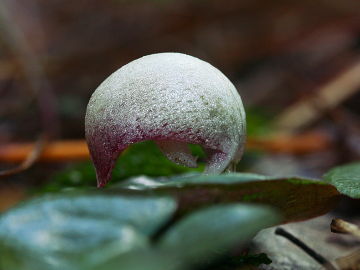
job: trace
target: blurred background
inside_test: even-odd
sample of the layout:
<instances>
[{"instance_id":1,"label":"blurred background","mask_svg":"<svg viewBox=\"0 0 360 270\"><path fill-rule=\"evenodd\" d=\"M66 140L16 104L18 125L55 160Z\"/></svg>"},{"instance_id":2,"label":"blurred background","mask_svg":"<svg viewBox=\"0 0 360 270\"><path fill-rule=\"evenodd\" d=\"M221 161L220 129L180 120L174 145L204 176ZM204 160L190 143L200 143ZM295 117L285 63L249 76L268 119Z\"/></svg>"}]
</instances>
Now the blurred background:
<instances>
[{"instance_id":1,"label":"blurred background","mask_svg":"<svg viewBox=\"0 0 360 270\"><path fill-rule=\"evenodd\" d=\"M272 175L295 174L310 177L319 177L332 166L360 159L360 2L356 0L271 1L267 0L196 0L147 0L114 0L110 1L88 0L69 1L49 0L2 0L0 4L0 168L5 170L0 183L0 210L6 208L30 192L54 191L75 186L95 186L95 177L84 142L84 119L87 103L94 90L107 76L126 63L144 55L161 52L180 52L192 55L209 62L221 70L236 86L247 110L248 124L248 147L237 170ZM113 176L119 180L136 175L165 176L188 171L171 164L160 158L156 163L150 163L151 155L159 155L151 144L144 144L127 152Z\"/></svg>"}]
</instances>

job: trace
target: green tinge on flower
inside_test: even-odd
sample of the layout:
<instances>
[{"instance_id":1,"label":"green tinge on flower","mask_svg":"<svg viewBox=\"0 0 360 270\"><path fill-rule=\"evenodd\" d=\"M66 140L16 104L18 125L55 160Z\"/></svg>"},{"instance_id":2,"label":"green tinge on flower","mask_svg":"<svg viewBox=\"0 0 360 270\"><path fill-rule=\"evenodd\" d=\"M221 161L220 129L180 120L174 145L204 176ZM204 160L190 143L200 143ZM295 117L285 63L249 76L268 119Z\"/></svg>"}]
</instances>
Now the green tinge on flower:
<instances>
[{"instance_id":1,"label":"green tinge on flower","mask_svg":"<svg viewBox=\"0 0 360 270\"><path fill-rule=\"evenodd\" d=\"M217 69L208 63L194 57L178 53L161 53L145 56L133 61L117 70L100 85L93 94L88 105L85 122L86 138L97 173L98 186L104 186L110 178L116 160L120 153L131 144L147 140L154 140L168 159L178 164L191 167L197 167L196 158L192 156L188 148L188 143L201 145L207 154L205 173L221 173L232 161L236 162L241 158L246 132L245 113L241 99L234 85Z\"/></svg>"}]
</instances>

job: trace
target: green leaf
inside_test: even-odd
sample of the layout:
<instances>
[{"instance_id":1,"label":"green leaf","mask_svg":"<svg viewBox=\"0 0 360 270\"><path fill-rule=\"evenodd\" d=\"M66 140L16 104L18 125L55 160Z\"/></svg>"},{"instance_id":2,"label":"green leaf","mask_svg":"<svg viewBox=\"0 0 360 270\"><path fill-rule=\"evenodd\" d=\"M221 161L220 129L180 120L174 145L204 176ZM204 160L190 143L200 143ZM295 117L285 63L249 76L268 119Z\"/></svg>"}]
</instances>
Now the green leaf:
<instances>
[{"instance_id":1,"label":"green leaf","mask_svg":"<svg viewBox=\"0 0 360 270\"><path fill-rule=\"evenodd\" d=\"M178 165L170 161L163 155L153 141L146 141L134 144L127 149L117 160L112 179L109 184L115 183L131 177L142 175L147 175L152 177L167 176L171 176L188 172L201 172L204 168L204 163L200 160L206 156L199 145L191 145L190 147L194 156L200 157L199 168L189 168ZM39 192L57 192L64 189L94 186L96 185L96 175L93 165L90 161L76 164L65 170L54 175L49 184L45 185Z\"/></svg>"},{"instance_id":2,"label":"green leaf","mask_svg":"<svg viewBox=\"0 0 360 270\"><path fill-rule=\"evenodd\" d=\"M270 207L257 205L245 204L230 204L226 205L218 205L198 211L184 218L172 227L163 236L160 240L159 247L165 250L174 251L178 256L178 261L185 261L193 263L198 263L204 260L208 262L212 259L222 255L234 246L238 247L243 245L253 238L258 231L264 228L278 224L280 221L280 217L278 213Z\"/></svg>"},{"instance_id":3,"label":"green leaf","mask_svg":"<svg viewBox=\"0 0 360 270\"><path fill-rule=\"evenodd\" d=\"M352 198L359 199L360 197L360 162L345 165L334 168L324 175L324 180L332 184L337 188L339 192L348 196Z\"/></svg>"},{"instance_id":4,"label":"green leaf","mask_svg":"<svg viewBox=\"0 0 360 270\"><path fill-rule=\"evenodd\" d=\"M199 172L203 170L204 166L202 165L197 168L189 168L175 164L167 159L158 148L153 141L146 141L134 144L125 151L119 158L113 173L113 180L117 181L131 177L140 175L155 176L169 176L189 172ZM204 155L200 148L192 145L192 152L196 155Z\"/></svg>"},{"instance_id":5,"label":"green leaf","mask_svg":"<svg viewBox=\"0 0 360 270\"><path fill-rule=\"evenodd\" d=\"M265 136L270 134L275 130L271 125L273 121L272 122L273 115L268 111L258 108L253 108L255 107L251 108L246 108L247 128L247 135L250 136Z\"/></svg>"},{"instance_id":6,"label":"green leaf","mask_svg":"<svg viewBox=\"0 0 360 270\"><path fill-rule=\"evenodd\" d=\"M284 222L291 222L303 220L315 217L326 213L333 208L339 197L339 193L333 186L323 182L295 177L289 177L281 179L254 174L242 173L230 173L232 174L210 175L194 175L171 178L166 181L154 179L150 181L139 181L135 179L121 183L117 187L121 189L140 190L144 191L149 190L157 194L176 196L179 202L179 212L182 214L192 211L197 208L219 203L246 202L251 202L267 204L275 207L279 209L284 217Z\"/></svg>"},{"instance_id":7,"label":"green leaf","mask_svg":"<svg viewBox=\"0 0 360 270\"><path fill-rule=\"evenodd\" d=\"M32 200L4 214L0 219L0 268L9 270L36 269L80 269L80 266L96 264L109 258L136 249L148 247L148 238L171 217L177 206L172 199L163 197L122 197L114 195L106 195L93 192L89 194L61 194L54 196L47 196Z\"/></svg>"},{"instance_id":8,"label":"green leaf","mask_svg":"<svg viewBox=\"0 0 360 270\"><path fill-rule=\"evenodd\" d=\"M113 258L91 269L92 270L114 270L118 269L145 270L156 270L160 269L173 270L189 269L201 263L208 263L220 257L221 258L235 245L240 246L251 239L260 229L279 223L279 216L277 212L270 208L261 206L245 204L231 204L229 205L221 205L200 210L184 218L174 225L164 234L160 238L152 249L144 249L139 252L135 251L131 251ZM272 262L263 254L262 255L246 256L231 258L231 265L244 265L245 263L255 265Z\"/></svg>"}]
</instances>

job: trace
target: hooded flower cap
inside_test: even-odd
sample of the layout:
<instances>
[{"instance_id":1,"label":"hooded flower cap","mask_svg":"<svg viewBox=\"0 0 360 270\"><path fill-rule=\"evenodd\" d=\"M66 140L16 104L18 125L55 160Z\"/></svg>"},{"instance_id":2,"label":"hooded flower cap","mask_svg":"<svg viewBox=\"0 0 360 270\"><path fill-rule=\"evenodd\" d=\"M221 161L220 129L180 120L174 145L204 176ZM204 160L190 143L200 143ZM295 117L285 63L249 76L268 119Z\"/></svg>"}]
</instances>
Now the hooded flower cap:
<instances>
[{"instance_id":1,"label":"hooded flower cap","mask_svg":"<svg viewBox=\"0 0 360 270\"><path fill-rule=\"evenodd\" d=\"M94 92L89 102L86 113L85 126L86 137L92 159L96 168L98 187L104 186L109 180L116 160L120 154L124 150L131 144L147 140L154 140L168 159L178 164L190 167L197 167L196 158L189 152L188 143L201 145L207 155L205 173L221 173L230 163L239 161L242 155L246 132L245 113L241 99L236 89L223 73L208 63L194 57L178 53L161 53L145 56L133 61L120 68L105 80Z\"/></svg>"}]
</instances>

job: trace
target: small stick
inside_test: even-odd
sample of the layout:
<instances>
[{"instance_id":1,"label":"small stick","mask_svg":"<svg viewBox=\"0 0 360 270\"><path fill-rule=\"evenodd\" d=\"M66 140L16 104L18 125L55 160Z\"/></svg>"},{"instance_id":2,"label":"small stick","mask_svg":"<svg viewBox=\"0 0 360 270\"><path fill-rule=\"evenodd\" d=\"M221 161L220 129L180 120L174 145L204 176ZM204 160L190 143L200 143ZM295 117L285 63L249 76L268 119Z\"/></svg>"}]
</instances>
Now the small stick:
<instances>
[{"instance_id":1,"label":"small stick","mask_svg":"<svg viewBox=\"0 0 360 270\"><path fill-rule=\"evenodd\" d=\"M17 1L9 1L3 0L0 5L0 33L3 37L4 43L13 54L20 65L27 87L31 91L30 95L36 97L38 107L43 131L40 134L39 138L32 148L24 155L21 164L12 169L6 170L0 172L0 177L8 176L19 173L31 167L40 157L48 140L58 133L59 123L55 103L55 96L50 84L45 75L43 65L39 60L35 52L26 36L26 34L20 24L16 21L15 12L19 14L26 11L21 9L21 5L18 5Z\"/></svg>"},{"instance_id":2,"label":"small stick","mask_svg":"<svg viewBox=\"0 0 360 270\"><path fill-rule=\"evenodd\" d=\"M39 157L38 161L59 162L64 161L83 160L87 160L90 158L88 149L85 140L66 140L64 141L53 141L46 144L42 152ZM30 143L11 143L13 144L0 145L0 162L22 162L29 154L34 148L34 144Z\"/></svg>"},{"instance_id":3,"label":"small stick","mask_svg":"<svg viewBox=\"0 0 360 270\"><path fill-rule=\"evenodd\" d=\"M259 150L278 153L286 153L301 154L314 152L329 148L331 143L330 139L325 134L314 132L304 134L284 136L284 135L275 136L271 138L256 138L252 137L248 139L246 149ZM54 162L76 160L87 160L90 158L87 146L85 140L63 140L59 141L53 141L46 144L43 151L39 157L40 161ZM34 144L30 143L11 143L9 144L0 144L0 162L22 162L34 148Z\"/></svg>"},{"instance_id":4,"label":"small stick","mask_svg":"<svg viewBox=\"0 0 360 270\"><path fill-rule=\"evenodd\" d=\"M294 236L279 226L275 231L275 234L282 236L300 248L311 257L320 264L324 267L329 270L336 270L337 268L329 261L321 255L307 245L299 239Z\"/></svg>"},{"instance_id":5,"label":"small stick","mask_svg":"<svg viewBox=\"0 0 360 270\"><path fill-rule=\"evenodd\" d=\"M39 158L40 157L45 146L47 140L43 137L45 136L40 136L40 137L35 144L32 150L27 155L23 162L22 162L17 166L13 168L0 171L0 178L5 177L19 173L26 170L32 166Z\"/></svg>"},{"instance_id":6,"label":"small stick","mask_svg":"<svg viewBox=\"0 0 360 270\"><path fill-rule=\"evenodd\" d=\"M360 237L360 228L356 225L345 221L341 219L333 219L331 223L331 231L335 233L337 233L350 234L355 236Z\"/></svg>"},{"instance_id":7,"label":"small stick","mask_svg":"<svg viewBox=\"0 0 360 270\"><path fill-rule=\"evenodd\" d=\"M300 101L288 108L279 116L275 122L276 126L285 131L293 131L298 130L312 123L327 111L333 109L359 91L360 81L360 60L358 59L353 65L345 70L340 74L326 84L319 88L315 93L315 94L304 100Z\"/></svg>"}]
</instances>

